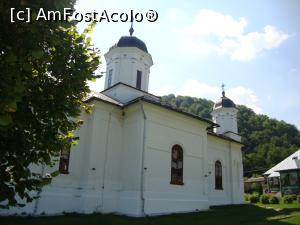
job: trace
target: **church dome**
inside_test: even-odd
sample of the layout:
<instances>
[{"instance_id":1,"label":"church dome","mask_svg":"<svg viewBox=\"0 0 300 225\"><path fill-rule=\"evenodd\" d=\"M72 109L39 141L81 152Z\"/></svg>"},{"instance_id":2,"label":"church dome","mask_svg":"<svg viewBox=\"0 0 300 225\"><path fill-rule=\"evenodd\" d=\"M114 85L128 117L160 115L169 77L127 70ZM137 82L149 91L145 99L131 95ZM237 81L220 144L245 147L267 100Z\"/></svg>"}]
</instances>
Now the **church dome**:
<instances>
[{"instance_id":1,"label":"church dome","mask_svg":"<svg viewBox=\"0 0 300 225\"><path fill-rule=\"evenodd\" d=\"M118 47L136 47L145 52L148 53L146 45L143 41L134 36L122 36L116 45Z\"/></svg>"},{"instance_id":2,"label":"church dome","mask_svg":"<svg viewBox=\"0 0 300 225\"><path fill-rule=\"evenodd\" d=\"M222 96L214 105L214 109L220 108L224 107L222 108L235 108L236 106L234 102L230 99L225 96L225 92L223 90L222 95Z\"/></svg>"}]
</instances>

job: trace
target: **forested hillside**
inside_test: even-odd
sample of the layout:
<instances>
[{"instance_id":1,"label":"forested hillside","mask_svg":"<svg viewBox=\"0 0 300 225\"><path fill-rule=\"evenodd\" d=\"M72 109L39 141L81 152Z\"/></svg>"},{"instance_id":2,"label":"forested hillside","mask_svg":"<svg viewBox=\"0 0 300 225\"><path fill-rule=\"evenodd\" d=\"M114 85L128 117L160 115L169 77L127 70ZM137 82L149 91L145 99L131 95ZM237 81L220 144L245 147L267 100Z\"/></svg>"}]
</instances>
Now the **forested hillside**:
<instances>
[{"instance_id":1,"label":"forested hillside","mask_svg":"<svg viewBox=\"0 0 300 225\"><path fill-rule=\"evenodd\" d=\"M238 126L239 132L242 137L242 142L246 144L243 150L243 154L244 170L247 176L250 176L255 173L260 174L276 164L300 148L300 132L294 125L274 119L272 119L265 115L258 115L253 110L242 105L238 106ZM198 115L205 118L211 119L210 113L214 104L213 101L185 96L178 96L176 97L172 94L162 97L162 100L185 111Z\"/></svg>"}]
</instances>

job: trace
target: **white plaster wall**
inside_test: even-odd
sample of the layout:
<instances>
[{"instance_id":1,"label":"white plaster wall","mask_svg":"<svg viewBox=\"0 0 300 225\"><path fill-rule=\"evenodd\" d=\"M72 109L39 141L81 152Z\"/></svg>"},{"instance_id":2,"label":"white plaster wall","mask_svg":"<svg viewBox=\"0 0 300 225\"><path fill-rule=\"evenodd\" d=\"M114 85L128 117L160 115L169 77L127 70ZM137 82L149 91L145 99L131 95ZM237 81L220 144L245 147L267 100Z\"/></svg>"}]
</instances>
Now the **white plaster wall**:
<instances>
[{"instance_id":1,"label":"white plaster wall","mask_svg":"<svg viewBox=\"0 0 300 225\"><path fill-rule=\"evenodd\" d=\"M79 144L72 149L70 159L70 174L66 175L61 175L55 179L49 188L61 186L67 179L78 184L73 189L69 184L65 184L62 189L71 196L72 201L64 201L69 203L70 207L62 206L65 211L74 211L83 213L102 212L115 212L118 199L118 194L120 187L120 171L119 167L120 163L120 155L122 148L122 119L121 110L117 107L94 101L95 107L92 115L87 115L88 119L88 123L85 128L80 130L79 138L80 136ZM77 197L76 204L72 203ZM59 208L55 210L61 211ZM74 205L78 205L76 208Z\"/></svg>"},{"instance_id":2,"label":"white plaster wall","mask_svg":"<svg viewBox=\"0 0 300 225\"><path fill-rule=\"evenodd\" d=\"M53 179L51 184L43 188L42 192L39 194L41 197L31 203L27 203L25 207L19 208L11 208L3 213L9 213L9 214L16 213L39 214L43 212L50 214L60 213L64 211L78 211L82 212L82 209L80 205L80 199L78 194L80 191L81 186L81 182L79 178L81 175L81 171L77 168L84 168L81 170L85 170L84 165L85 160L78 160L82 157L81 151L78 152L77 149L86 144L86 140L87 132L90 126L90 121L92 118L92 116L88 116L83 113L81 118L85 121L83 125L77 132L76 136L79 135L81 139L78 146L72 148L70 155L71 161L69 167L71 173L67 175L62 174L57 177ZM58 169L58 163L52 168L44 168L35 166L31 166L31 170L45 174L46 172L50 173ZM3 212L1 210L1 215Z\"/></svg>"},{"instance_id":3,"label":"white plaster wall","mask_svg":"<svg viewBox=\"0 0 300 225\"><path fill-rule=\"evenodd\" d=\"M112 168L109 162L111 157L115 157L116 167L119 165L118 160L119 152L122 145L122 127L121 110L113 106L95 101L95 107L92 115L87 115L88 119L88 124L79 134L80 139L79 144L71 150L69 175L61 175L54 179L53 183L48 188L51 190L43 192L42 199L52 191L54 194L60 191L53 191L56 187L61 187L65 193L64 195L70 195L71 202L60 197L55 202L56 206L58 202L63 201L62 205L63 211L73 211L85 213L113 211L109 205L105 203L108 197L111 205L116 204L119 184L119 170ZM106 190L112 189L111 195L105 195ZM73 188L67 181L78 184ZM61 208L53 207L57 212L61 212ZM44 201L48 203L46 207L49 207L49 201ZM77 202L74 205L73 201Z\"/></svg>"},{"instance_id":4,"label":"white plaster wall","mask_svg":"<svg viewBox=\"0 0 300 225\"><path fill-rule=\"evenodd\" d=\"M141 131L141 115L138 108L133 106L129 109L125 110L123 115L121 108L95 101L95 108L90 118L89 123L82 132L85 136L84 141L80 138L81 145L76 146L77 149L72 150L70 160L70 174L66 175L60 175L44 192L39 209L51 214L64 211L68 212L91 213L95 212L110 213L119 213L136 216L141 215L140 208L140 188L139 184L140 174L140 167ZM74 187L66 182L66 180L80 184ZM61 205L58 207L53 207L56 205Z\"/></svg>"},{"instance_id":5,"label":"white plaster wall","mask_svg":"<svg viewBox=\"0 0 300 225\"><path fill-rule=\"evenodd\" d=\"M206 129L206 123L160 107L144 102L139 102L128 107L123 110L119 107L94 100L95 107L92 114L81 114L85 124L75 133L80 137L79 144L72 148L70 158L69 175L62 174L54 178L52 184L44 188L39 199L21 209L0 210L1 214L26 212L30 214L39 214L44 212L48 214L58 214L64 212L90 213L94 212L113 213L118 213L136 216L142 216L144 212L151 215L178 212L184 212L208 209L209 205L224 204L237 204L243 202L243 186L241 153L239 144L231 143L212 136L207 136ZM183 148L184 153L183 172L183 179L184 185L170 185L171 167L171 149L174 144L180 144ZM224 191L214 191L214 180L209 173L214 174L214 160L220 160L223 166L224 180ZM45 168L44 173L58 170L58 164L53 168Z\"/></svg>"},{"instance_id":6,"label":"white plaster wall","mask_svg":"<svg viewBox=\"0 0 300 225\"><path fill-rule=\"evenodd\" d=\"M243 203L243 177L242 164L241 145L236 143L230 142L226 140L221 139L211 135L208 135L208 151L209 173L209 185L210 187L209 198L211 205L241 204ZM222 174L223 190L215 190L215 163L218 159L222 164Z\"/></svg>"},{"instance_id":7,"label":"white plaster wall","mask_svg":"<svg viewBox=\"0 0 300 225\"><path fill-rule=\"evenodd\" d=\"M214 131L219 134L223 134L227 131L232 131L230 132L238 133L237 124L237 109L235 108L225 108L224 107L216 109L211 113L213 117L213 122L214 122L220 125L220 127L215 128Z\"/></svg>"},{"instance_id":8,"label":"white plaster wall","mask_svg":"<svg viewBox=\"0 0 300 225\"><path fill-rule=\"evenodd\" d=\"M232 158L233 158L232 162L233 162L232 168L233 180L232 178L233 186L233 191L234 195L233 196L234 204L244 204L244 190L243 171L243 167L242 156L241 147L240 145L236 143L232 143L231 145L232 149Z\"/></svg>"},{"instance_id":9,"label":"white plaster wall","mask_svg":"<svg viewBox=\"0 0 300 225\"><path fill-rule=\"evenodd\" d=\"M107 63L107 71L105 81L105 89L109 88L108 87L108 76L109 70L113 70L112 77L112 81L111 86L119 82L125 83L131 86L136 87L136 82L137 70L140 70L142 72L142 76L141 89L144 91L148 91L149 78L150 72L150 68L153 64L151 55L135 47L114 47L105 54L105 58Z\"/></svg>"},{"instance_id":10,"label":"white plaster wall","mask_svg":"<svg viewBox=\"0 0 300 225\"><path fill-rule=\"evenodd\" d=\"M205 174L206 168L206 124L195 119L187 118L175 112L144 103L144 107L146 112L146 131L145 158L144 183L145 209L145 214L158 214L176 212L184 212L207 209L209 206L207 191ZM170 184L171 170L171 149L174 144L180 144L184 150L183 169L183 179L184 185L176 185Z\"/></svg>"},{"instance_id":11,"label":"white plaster wall","mask_svg":"<svg viewBox=\"0 0 300 225\"><path fill-rule=\"evenodd\" d=\"M140 191L141 167L142 140L142 121L142 115L141 110L138 104L136 104L129 107L124 110L123 142L123 148L121 164L121 170L122 190L120 193L118 205L118 212L124 214L135 216L141 216L141 195Z\"/></svg>"},{"instance_id":12,"label":"white plaster wall","mask_svg":"<svg viewBox=\"0 0 300 225\"><path fill-rule=\"evenodd\" d=\"M121 187L120 178L120 158L123 144L122 121L121 109L111 105L94 101L95 107L92 114L87 114L83 113L81 118L84 120L83 126L77 131L75 136L79 136L78 145L72 147L70 155L69 174L61 174L53 179L51 184L43 188L40 194L40 198L22 208L13 208L5 211L1 210L0 214L8 214L25 212L29 214L39 214L44 212L47 214L59 214L63 212L76 212L81 213L104 212L117 212L118 196ZM45 168L43 173L52 172L58 169L58 163L52 168ZM40 172L43 169L39 168Z\"/></svg>"},{"instance_id":13,"label":"white plaster wall","mask_svg":"<svg viewBox=\"0 0 300 225\"><path fill-rule=\"evenodd\" d=\"M121 157L123 145L123 122L122 109L112 106L105 108L103 103L98 102L96 106L97 112L94 123L97 129L93 131L94 135L92 143L93 154L91 156L91 168L96 168L93 172L94 176L89 179L92 184L96 182L97 190L99 189L100 193L94 197L99 199L99 203L97 206L93 205L88 208L94 209L95 207L100 211L105 213L110 212L116 212L118 202L119 192L121 190L120 169Z\"/></svg>"}]
</instances>

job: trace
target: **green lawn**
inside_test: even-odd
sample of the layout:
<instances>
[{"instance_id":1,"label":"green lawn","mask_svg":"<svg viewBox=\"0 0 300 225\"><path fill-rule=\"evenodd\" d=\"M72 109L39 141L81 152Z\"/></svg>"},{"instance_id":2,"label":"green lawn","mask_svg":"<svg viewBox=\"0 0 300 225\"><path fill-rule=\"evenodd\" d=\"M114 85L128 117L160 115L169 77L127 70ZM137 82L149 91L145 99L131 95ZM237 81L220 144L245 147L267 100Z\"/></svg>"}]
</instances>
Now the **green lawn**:
<instances>
[{"instance_id":1,"label":"green lawn","mask_svg":"<svg viewBox=\"0 0 300 225\"><path fill-rule=\"evenodd\" d=\"M294 203L290 204L286 204L282 203L278 204L262 204L260 203L256 204L257 206L266 207L270 207L276 209L297 209L297 207L300 211L300 203L296 203L294 200Z\"/></svg>"},{"instance_id":2,"label":"green lawn","mask_svg":"<svg viewBox=\"0 0 300 225\"><path fill-rule=\"evenodd\" d=\"M300 225L300 204L284 205L279 205L281 209L264 208L264 205L254 205L246 204L248 205L234 206L215 207L208 211L185 214L175 214L171 215L141 218L131 218L123 216L94 214L92 215L86 215L70 214L62 216L33 218L31 217L0 217L0 224L3 225L287 225L289 224ZM273 206L275 205L267 205L267 207Z\"/></svg>"}]
</instances>

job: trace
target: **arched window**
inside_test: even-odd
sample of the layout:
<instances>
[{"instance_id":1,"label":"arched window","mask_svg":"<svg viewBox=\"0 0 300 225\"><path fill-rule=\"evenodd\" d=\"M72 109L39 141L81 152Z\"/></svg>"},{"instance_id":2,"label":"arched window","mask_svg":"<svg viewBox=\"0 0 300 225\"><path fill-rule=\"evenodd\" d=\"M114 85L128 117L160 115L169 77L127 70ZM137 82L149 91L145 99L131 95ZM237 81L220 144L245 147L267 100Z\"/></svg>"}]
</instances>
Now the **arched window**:
<instances>
[{"instance_id":1,"label":"arched window","mask_svg":"<svg viewBox=\"0 0 300 225\"><path fill-rule=\"evenodd\" d=\"M223 190L222 179L222 165L220 161L216 161L215 164L215 189L221 190L222 188Z\"/></svg>"},{"instance_id":2,"label":"arched window","mask_svg":"<svg viewBox=\"0 0 300 225\"><path fill-rule=\"evenodd\" d=\"M182 185L183 185L183 151L181 146L179 145L175 145L172 147L171 166L171 184Z\"/></svg>"}]
</instances>

